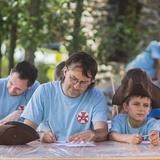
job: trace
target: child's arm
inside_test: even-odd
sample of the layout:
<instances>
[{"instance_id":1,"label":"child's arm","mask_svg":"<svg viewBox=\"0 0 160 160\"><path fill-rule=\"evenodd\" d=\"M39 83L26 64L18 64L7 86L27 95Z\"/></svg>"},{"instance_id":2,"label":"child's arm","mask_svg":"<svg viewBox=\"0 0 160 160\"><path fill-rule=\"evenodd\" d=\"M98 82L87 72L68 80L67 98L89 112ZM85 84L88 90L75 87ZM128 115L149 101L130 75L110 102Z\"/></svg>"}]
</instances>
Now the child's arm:
<instances>
[{"instance_id":1,"label":"child's arm","mask_svg":"<svg viewBox=\"0 0 160 160\"><path fill-rule=\"evenodd\" d=\"M151 144L155 146L159 145L160 141L159 134L159 132L155 131L151 131L150 133L149 140Z\"/></svg>"},{"instance_id":2,"label":"child's arm","mask_svg":"<svg viewBox=\"0 0 160 160\"><path fill-rule=\"evenodd\" d=\"M134 144L140 144L141 143L143 139L141 135L137 134L120 134L114 131L111 131L109 134L109 140L114 141L120 142L124 142Z\"/></svg>"}]
</instances>

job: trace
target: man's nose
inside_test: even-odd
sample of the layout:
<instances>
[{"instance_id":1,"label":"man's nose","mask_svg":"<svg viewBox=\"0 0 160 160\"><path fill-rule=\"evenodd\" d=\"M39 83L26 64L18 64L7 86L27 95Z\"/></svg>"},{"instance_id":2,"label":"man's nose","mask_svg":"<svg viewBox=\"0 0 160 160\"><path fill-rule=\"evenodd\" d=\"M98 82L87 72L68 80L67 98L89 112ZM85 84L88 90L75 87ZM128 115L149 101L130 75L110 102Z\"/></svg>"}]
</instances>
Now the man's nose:
<instances>
[{"instance_id":1,"label":"man's nose","mask_svg":"<svg viewBox=\"0 0 160 160\"><path fill-rule=\"evenodd\" d=\"M10 89L10 91L13 92L11 93L16 92L16 90L14 86L13 85Z\"/></svg>"},{"instance_id":2,"label":"man's nose","mask_svg":"<svg viewBox=\"0 0 160 160\"><path fill-rule=\"evenodd\" d=\"M74 86L75 89L79 89L81 87L81 83L79 82L77 82Z\"/></svg>"}]
</instances>

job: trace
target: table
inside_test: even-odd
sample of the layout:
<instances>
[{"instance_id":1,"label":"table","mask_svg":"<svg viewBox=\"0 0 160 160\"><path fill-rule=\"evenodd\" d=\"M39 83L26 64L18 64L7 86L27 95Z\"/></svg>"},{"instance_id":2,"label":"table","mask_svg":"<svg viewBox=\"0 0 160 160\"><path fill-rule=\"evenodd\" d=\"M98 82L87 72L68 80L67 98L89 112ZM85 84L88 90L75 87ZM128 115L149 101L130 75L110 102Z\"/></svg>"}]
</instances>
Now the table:
<instances>
[{"instance_id":1,"label":"table","mask_svg":"<svg viewBox=\"0 0 160 160\"><path fill-rule=\"evenodd\" d=\"M25 145L15 145L10 146L4 145L0 145L0 159L7 160L15 159L18 160L71 160L122 160L145 160L158 159L160 160L160 146L152 146L149 144L134 145L125 143L121 143L110 141L95 143L98 146L94 147L82 147L72 148L65 146L57 146L52 143L53 144L47 144L36 141L29 143Z\"/></svg>"}]
</instances>

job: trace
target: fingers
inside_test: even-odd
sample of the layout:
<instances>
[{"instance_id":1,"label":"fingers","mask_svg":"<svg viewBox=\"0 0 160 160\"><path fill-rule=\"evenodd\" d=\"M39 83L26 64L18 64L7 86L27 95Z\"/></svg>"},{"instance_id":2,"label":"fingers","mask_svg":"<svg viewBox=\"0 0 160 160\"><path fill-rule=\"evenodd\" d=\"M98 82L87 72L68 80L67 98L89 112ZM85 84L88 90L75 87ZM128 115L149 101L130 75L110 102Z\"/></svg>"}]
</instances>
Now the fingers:
<instances>
[{"instance_id":1,"label":"fingers","mask_svg":"<svg viewBox=\"0 0 160 160\"><path fill-rule=\"evenodd\" d=\"M0 126L5 124L6 122L2 120L0 122Z\"/></svg>"},{"instance_id":2,"label":"fingers","mask_svg":"<svg viewBox=\"0 0 160 160\"><path fill-rule=\"evenodd\" d=\"M73 140L73 143L79 143L83 141L85 143L91 140L93 135L92 131L88 130L89 131L86 131L74 134L75 135L70 136L68 140L66 141L68 142L72 142Z\"/></svg>"},{"instance_id":3,"label":"fingers","mask_svg":"<svg viewBox=\"0 0 160 160\"><path fill-rule=\"evenodd\" d=\"M59 138L50 131L47 131L49 132L45 132L42 136L41 134L41 141L45 143L52 143L57 141L58 139Z\"/></svg>"},{"instance_id":4,"label":"fingers","mask_svg":"<svg viewBox=\"0 0 160 160\"><path fill-rule=\"evenodd\" d=\"M150 143L155 146L159 145L159 132L155 131L152 131L150 134L149 139Z\"/></svg>"},{"instance_id":5,"label":"fingers","mask_svg":"<svg viewBox=\"0 0 160 160\"><path fill-rule=\"evenodd\" d=\"M154 135L151 139L149 138L151 144L155 146L159 145L159 137L156 135Z\"/></svg>"},{"instance_id":6,"label":"fingers","mask_svg":"<svg viewBox=\"0 0 160 160\"><path fill-rule=\"evenodd\" d=\"M132 142L130 143L135 144L140 144L141 143L143 139L142 136L138 135L140 134L135 134L134 136L133 134Z\"/></svg>"}]
</instances>

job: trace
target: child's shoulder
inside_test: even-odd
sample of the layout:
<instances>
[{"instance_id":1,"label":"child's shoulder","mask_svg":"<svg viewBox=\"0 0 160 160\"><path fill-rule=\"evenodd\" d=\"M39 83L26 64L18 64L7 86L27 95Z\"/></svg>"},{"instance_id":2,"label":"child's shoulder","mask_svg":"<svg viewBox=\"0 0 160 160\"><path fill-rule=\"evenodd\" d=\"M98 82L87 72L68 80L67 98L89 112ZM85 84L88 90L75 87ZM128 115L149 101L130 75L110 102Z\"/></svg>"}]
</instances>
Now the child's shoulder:
<instances>
[{"instance_id":1,"label":"child's shoulder","mask_svg":"<svg viewBox=\"0 0 160 160\"><path fill-rule=\"evenodd\" d=\"M147 119L146 117L147 123L153 122L157 122L158 124L158 122L155 118L151 117L147 117Z\"/></svg>"}]
</instances>

